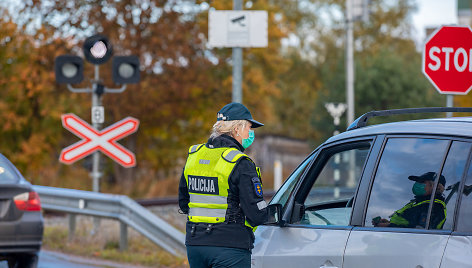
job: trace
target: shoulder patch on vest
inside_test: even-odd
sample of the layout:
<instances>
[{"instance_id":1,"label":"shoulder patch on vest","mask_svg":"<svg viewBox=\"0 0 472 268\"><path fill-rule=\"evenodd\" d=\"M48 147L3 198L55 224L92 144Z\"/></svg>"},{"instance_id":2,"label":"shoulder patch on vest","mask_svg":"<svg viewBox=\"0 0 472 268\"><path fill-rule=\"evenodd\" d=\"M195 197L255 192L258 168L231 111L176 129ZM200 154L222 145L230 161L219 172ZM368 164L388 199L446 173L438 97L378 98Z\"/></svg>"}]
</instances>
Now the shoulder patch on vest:
<instances>
[{"instance_id":1,"label":"shoulder patch on vest","mask_svg":"<svg viewBox=\"0 0 472 268\"><path fill-rule=\"evenodd\" d=\"M255 193L257 197L263 197L262 184L260 182L259 178L255 177L253 179L252 177L253 186Z\"/></svg>"},{"instance_id":2,"label":"shoulder patch on vest","mask_svg":"<svg viewBox=\"0 0 472 268\"><path fill-rule=\"evenodd\" d=\"M191 154L196 152L205 144L196 144L198 145L194 145L189 148L189 154Z\"/></svg>"},{"instance_id":3,"label":"shoulder patch on vest","mask_svg":"<svg viewBox=\"0 0 472 268\"><path fill-rule=\"evenodd\" d=\"M245 157L249 158L247 155L234 148L231 148L223 152L222 157L227 161L231 163L234 163L238 161L241 157Z\"/></svg>"}]
</instances>

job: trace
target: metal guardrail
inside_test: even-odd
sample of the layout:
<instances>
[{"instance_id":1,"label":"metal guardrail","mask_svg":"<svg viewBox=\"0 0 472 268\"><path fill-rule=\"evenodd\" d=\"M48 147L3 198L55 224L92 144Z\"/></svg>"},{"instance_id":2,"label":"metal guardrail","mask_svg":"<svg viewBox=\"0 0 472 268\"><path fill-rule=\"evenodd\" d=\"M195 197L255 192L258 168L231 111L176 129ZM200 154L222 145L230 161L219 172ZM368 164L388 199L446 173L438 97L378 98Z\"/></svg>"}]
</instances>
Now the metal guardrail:
<instances>
[{"instance_id":1,"label":"metal guardrail","mask_svg":"<svg viewBox=\"0 0 472 268\"><path fill-rule=\"evenodd\" d=\"M127 196L107 194L78 190L40 186L33 186L34 190L40 195L42 209L56 211L115 219L121 222L121 241L126 241L126 226L130 226L156 244L175 256L180 256L185 255L186 250L185 245L185 235L181 232Z\"/></svg>"}]
</instances>

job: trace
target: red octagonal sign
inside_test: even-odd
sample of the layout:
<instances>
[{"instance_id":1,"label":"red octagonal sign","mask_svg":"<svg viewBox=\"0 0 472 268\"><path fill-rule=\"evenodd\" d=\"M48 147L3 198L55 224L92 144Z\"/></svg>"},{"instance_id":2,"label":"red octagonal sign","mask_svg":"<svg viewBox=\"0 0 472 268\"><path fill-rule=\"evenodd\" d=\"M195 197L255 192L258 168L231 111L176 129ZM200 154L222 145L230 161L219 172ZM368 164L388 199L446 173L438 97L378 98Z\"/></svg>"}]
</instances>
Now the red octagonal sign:
<instances>
[{"instance_id":1,"label":"red octagonal sign","mask_svg":"<svg viewBox=\"0 0 472 268\"><path fill-rule=\"evenodd\" d=\"M448 26L444 26L432 34L426 43L423 53L423 72L440 93L445 94L467 94L472 88L472 30L468 27Z\"/></svg>"}]
</instances>

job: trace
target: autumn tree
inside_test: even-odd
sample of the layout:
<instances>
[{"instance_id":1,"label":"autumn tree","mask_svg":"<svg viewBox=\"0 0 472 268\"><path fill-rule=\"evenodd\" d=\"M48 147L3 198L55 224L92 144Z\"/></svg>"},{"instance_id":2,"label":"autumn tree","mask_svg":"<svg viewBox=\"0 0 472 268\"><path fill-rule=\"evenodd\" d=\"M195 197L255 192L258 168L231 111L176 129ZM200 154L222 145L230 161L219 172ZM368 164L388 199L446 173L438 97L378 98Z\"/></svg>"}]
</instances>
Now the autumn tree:
<instances>
[{"instance_id":1,"label":"autumn tree","mask_svg":"<svg viewBox=\"0 0 472 268\"><path fill-rule=\"evenodd\" d=\"M42 166L51 166L51 172L42 176L41 183L58 186L92 185L81 177L60 185L52 178L69 177L78 168L86 176L88 159L71 166L60 165L56 159L62 147L77 141L76 137L61 128L60 113L73 112L85 119L90 118L90 95L67 92L65 86L55 84L53 74L53 58L66 53L81 55L81 46L86 37L99 33L106 35L113 44L116 55L138 55L141 63L141 83L129 86L123 94L104 94L106 117L105 126L130 115L140 119L141 125L137 133L120 142L137 154L138 166L132 169L124 169L105 157L104 172L105 190L140 196L175 193L175 185L184 163L187 149L192 144L204 142L215 119L215 113L225 104L231 101L232 62L230 48L207 48L208 14L209 9L223 10L232 9L232 1L85 0L81 1L39 0L20 4L21 11L11 20L4 19L6 36L20 35L10 45L0 48L0 52L19 59L14 65L0 64L7 69L1 77L5 98L0 101L0 110L7 115L5 152L23 164L37 156ZM268 10L268 48L244 48L243 101L258 119L267 124L258 133L282 135L318 142L331 133L331 120L324 108L324 102L344 102L344 42L343 1L339 0L259 0L245 2L245 10ZM371 21L366 24L356 23L356 114L372 109L414 106L424 95L424 82L415 68L420 58L408 33L408 15L414 7L409 0L399 1L398 5L390 5L388 1L374 0ZM107 87L118 87L111 82L111 62L100 66L100 76ZM93 69L90 64L85 64L85 77L93 78ZM22 164L29 174L40 170L32 165ZM91 85L87 79L79 87ZM40 142L41 149L29 145ZM427 97L422 99L427 105L431 99ZM26 49L14 52L24 45ZM8 55L0 61L8 61Z\"/></svg>"},{"instance_id":2,"label":"autumn tree","mask_svg":"<svg viewBox=\"0 0 472 268\"><path fill-rule=\"evenodd\" d=\"M386 1L371 1L371 14L368 22L356 22L354 34L355 38L355 107L356 117L366 112L373 110L436 106L440 106L443 98L436 93L421 72L421 52L417 50L413 39L412 26L409 16L415 9L415 2L408 0L399 1L393 4ZM324 46L313 47L318 53L326 55L317 67L322 78L322 90L319 95L317 108L319 108L312 119L313 124L318 127L332 125L332 120L324 107L325 102L345 102L345 65L344 42L337 42L344 38L344 22L333 18L333 29L330 35L322 37ZM334 128L326 128L325 137L330 136ZM335 1L341 9L344 1ZM401 117L401 119L416 118L413 116ZM341 125L342 130L346 125L345 120ZM392 118L397 121L400 118Z\"/></svg>"},{"instance_id":3,"label":"autumn tree","mask_svg":"<svg viewBox=\"0 0 472 268\"><path fill-rule=\"evenodd\" d=\"M80 45L86 37L94 33L101 33L109 37L118 55L139 55L141 62L141 84L130 86L123 94L104 94L104 103L106 110L106 125L129 115L139 118L141 122L139 133L125 140L124 144L138 155L138 168L125 170L108 160L105 167L107 180L123 189L132 189L133 180L151 178L148 182L169 177L175 178L179 177L188 146L205 140L215 119L215 113L225 104L231 101L231 49L210 49L206 46L208 29L207 20L209 8L230 9L230 3L225 1L197 2L149 1L48 1L25 2L18 19L26 25L32 25L40 18L41 28L48 32L48 38L71 40L76 46L67 52L80 55ZM256 118L262 118L269 128L279 122L277 109L274 104L274 96L282 99L279 79L290 67L290 59L281 53L281 39L294 31L293 24L297 17L298 7L296 2L276 1L258 1L248 8L269 10L269 47L262 49L244 49L244 102L253 111ZM111 83L110 63L100 67L101 78L108 87L117 87ZM73 112L84 118L89 117L89 105L82 102L83 107L73 107L67 112ZM58 126L55 131L62 132L62 142L75 139ZM65 52L56 50L49 60ZM86 77L91 77L91 69L86 66ZM64 86L54 85L55 90L64 90ZM61 148L55 147L53 151L57 154ZM283 129L279 127L278 132L283 133ZM78 94L68 93L72 97Z\"/></svg>"},{"instance_id":4,"label":"autumn tree","mask_svg":"<svg viewBox=\"0 0 472 268\"><path fill-rule=\"evenodd\" d=\"M53 33L43 28L39 28L34 34L25 34L25 26L17 25L7 11L3 10L0 19L0 66L1 70L0 75L0 126L2 134L0 140L1 152L12 161L32 183L44 183L43 178L53 175L57 177L58 172L56 148L61 147L60 115L69 109L80 109L81 99L76 96L68 96L63 90L55 86L53 73L54 55L65 51L68 46L68 41L66 40L52 38Z\"/></svg>"}]
</instances>

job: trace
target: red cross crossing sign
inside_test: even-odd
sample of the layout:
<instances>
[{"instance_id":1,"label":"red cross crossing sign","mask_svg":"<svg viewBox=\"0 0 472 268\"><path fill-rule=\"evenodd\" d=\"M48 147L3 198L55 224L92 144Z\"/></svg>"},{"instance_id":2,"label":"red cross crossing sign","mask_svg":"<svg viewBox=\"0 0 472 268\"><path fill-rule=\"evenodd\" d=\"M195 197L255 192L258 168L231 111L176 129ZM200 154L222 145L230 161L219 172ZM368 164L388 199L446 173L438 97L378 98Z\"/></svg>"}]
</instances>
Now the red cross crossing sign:
<instances>
[{"instance_id":1,"label":"red cross crossing sign","mask_svg":"<svg viewBox=\"0 0 472 268\"><path fill-rule=\"evenodd\" d=\"M64 114L62 117L62 126L83 140L69 146L61 151L60 158L61 163L71 164L98 150L102 152L123 166L128 168L136 166L136 159L134 154L116 142L119 140L137 131L139 124L139 120L132 117L128 117L100 131L90 125L74 114Z\"/></svg>"}]
</instances>

